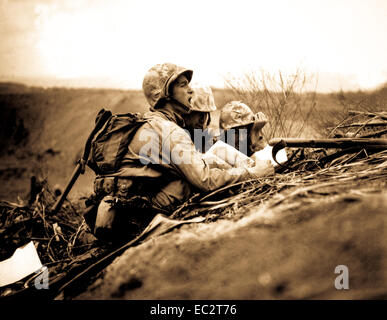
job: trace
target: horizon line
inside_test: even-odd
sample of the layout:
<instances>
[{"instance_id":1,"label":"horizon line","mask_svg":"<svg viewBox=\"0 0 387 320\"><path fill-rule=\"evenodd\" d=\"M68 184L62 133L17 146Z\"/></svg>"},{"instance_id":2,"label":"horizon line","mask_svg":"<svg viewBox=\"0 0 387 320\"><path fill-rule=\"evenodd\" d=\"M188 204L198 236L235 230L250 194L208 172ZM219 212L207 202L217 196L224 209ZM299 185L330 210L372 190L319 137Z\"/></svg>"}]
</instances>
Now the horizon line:
<instances>
[{"instance_id":1,"label":"horizon line","mask_svg":"<svg viewBox=\"0 0 387 320\"><path fill-rule=\"evenodd\" d=\"M125 81L115 80L110 77L89 77L67 78L57 78L49 76L45 77L33 76L13 76L0 75L0 83L7 83L17 85L22 85L31 88L41 88L46 89L51 88L80 89L123 90L142 91L143 88L136 86L123 85L119 83ZM379 90L387 86L387 81L379 84L371 88L360 88L344 89L343 88L326 90L328 89L316 89L304 90L304 93L313 92L324 94L335 93L344 91L345 92L370 92ZM218 90L232 90L232 88L223 87L215 85L210 85L211 88ZM111 80L109 84L106 85L106 80ZM89 82L92 84L87 84L84 82ZM103 81L105 84L101 84Z\"/></svg>"}]
</instances>

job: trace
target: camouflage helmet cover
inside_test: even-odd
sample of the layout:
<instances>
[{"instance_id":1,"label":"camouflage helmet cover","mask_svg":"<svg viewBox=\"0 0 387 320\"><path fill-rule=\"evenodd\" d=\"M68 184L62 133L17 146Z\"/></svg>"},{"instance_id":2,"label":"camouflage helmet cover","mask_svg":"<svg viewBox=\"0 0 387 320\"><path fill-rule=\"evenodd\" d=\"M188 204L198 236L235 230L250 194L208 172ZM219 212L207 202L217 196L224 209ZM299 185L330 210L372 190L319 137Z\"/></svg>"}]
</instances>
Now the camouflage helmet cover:
<instances>
[{"instance_id":1,"label":"camouflage helmet cover","mask_svg":"<svg viewBox=\"0 0 387 320\"><path fill-rule=\"evenodd\" d=\"M193 111L206 112L211 112L216 110L217 109L215 103L213 94L211 88L208 86L200 86L196 84L192 86L193 92L194 92L193 97L191 101L191 110Z\"/></svg>"},{"instance_id":2,"label":"camouflage helmet cover","mask_svg":"<svg viewBox=\"0 0 387 320\"><path fill-rule=\"evenodd\" d=\"M220 128L224 130L229 130L229 129L248 125L256 122L257 117L248 106L240 101L231 101L224 106L221 111L219 123ZM265 120L260 123L261 128L268 122Z\"/></svg>"},{"instance_id":3,"label":"camouflage helmet cover","mask_svg":"<svg viewBox=\"0 0 387 320\"><path fill-rule=\"evenodd\" d=\"M164 63L162 64L158 64L149 69L144 77L142 86L144 94L146 98L152 109L157 109L161 100L169 97L169 92L170 86L179 76L184 74L187 78L190 83L194 71L176 65L172 63Z\"/></svg>"}]
</instances>

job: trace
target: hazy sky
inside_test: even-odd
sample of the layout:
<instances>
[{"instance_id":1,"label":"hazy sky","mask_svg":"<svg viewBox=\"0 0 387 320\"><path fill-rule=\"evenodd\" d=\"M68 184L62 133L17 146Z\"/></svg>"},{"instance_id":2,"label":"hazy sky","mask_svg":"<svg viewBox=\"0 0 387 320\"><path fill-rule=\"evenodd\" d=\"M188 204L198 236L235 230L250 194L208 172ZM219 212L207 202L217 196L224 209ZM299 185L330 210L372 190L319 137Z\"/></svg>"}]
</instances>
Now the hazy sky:
<instances>
[{"instance_id":1,"label":"hazy sky","mask_svg":"<svg viewBox=\"0 0 387 320\"><path fill-rule=\"evenodd\" d=\"M311 74L319 74L319 90L357 89L373 87L387 81L387 0L236 0L231 1L223 0L172 0L138 1L126 0L0 0L0 76L4 79L11 77L39 77L104 79L103 84L118 83L125 87L140 88L144 74L154 64L169 61L194 69L196 80L223 87L224 77L230 74L236 76L252 70L279 71L290 72L299 66Z\"/></svg>"}]
</instances>

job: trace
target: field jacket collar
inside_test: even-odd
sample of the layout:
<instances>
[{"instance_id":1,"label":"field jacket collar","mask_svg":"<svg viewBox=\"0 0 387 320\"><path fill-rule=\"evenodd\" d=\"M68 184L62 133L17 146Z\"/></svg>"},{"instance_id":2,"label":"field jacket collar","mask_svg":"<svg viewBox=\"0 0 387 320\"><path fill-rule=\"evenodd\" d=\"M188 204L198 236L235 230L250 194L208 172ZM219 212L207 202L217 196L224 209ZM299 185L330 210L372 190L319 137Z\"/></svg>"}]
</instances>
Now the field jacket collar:
<instances>
[{"instance_id":1,"label":"field jacket collar","mask_svg":"<svg viewBox=\"0 0 387 320\"><path fill-rule=\"evenodd\" d=\"M177 124L179 126L183 128L185 128L185 122L183 118L175 109L172 103L166 103L164 107L157 110L158 111L151 112L148 114L156 114L160 115L168 120L173 122Z\"/></svg>"}]
</instances>

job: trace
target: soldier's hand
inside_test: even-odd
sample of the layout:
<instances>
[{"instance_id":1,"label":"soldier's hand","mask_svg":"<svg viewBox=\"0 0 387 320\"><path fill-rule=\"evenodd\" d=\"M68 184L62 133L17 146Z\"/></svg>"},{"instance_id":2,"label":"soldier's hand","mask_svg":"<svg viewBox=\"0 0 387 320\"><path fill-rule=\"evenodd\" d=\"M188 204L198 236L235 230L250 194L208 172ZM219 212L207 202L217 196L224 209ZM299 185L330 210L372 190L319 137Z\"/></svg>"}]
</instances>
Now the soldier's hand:
<instances>
[{"instance_id":1,"label":"soldier's hand","mask_svg":"<svg viewBox=\"0 0 387 320\"><path fill-rule=\"evenodd\" d=\"M274 166L273 166L271 161L269 160L256 160L255 162L255 166L248 169L251 175L255 178L257 178L274 174L275 173Z\"/></svg>"}]
</instances>

